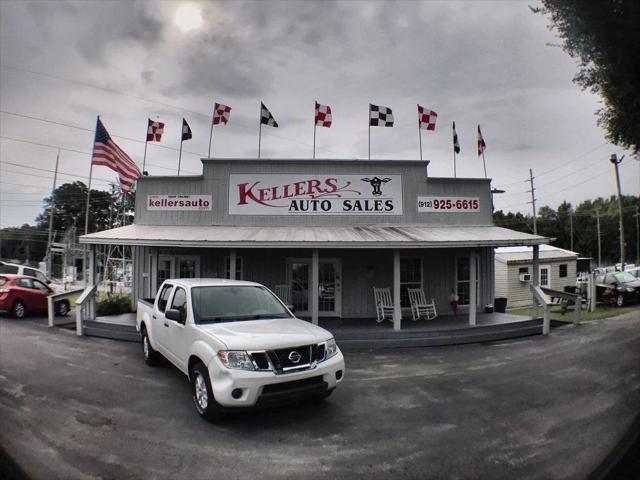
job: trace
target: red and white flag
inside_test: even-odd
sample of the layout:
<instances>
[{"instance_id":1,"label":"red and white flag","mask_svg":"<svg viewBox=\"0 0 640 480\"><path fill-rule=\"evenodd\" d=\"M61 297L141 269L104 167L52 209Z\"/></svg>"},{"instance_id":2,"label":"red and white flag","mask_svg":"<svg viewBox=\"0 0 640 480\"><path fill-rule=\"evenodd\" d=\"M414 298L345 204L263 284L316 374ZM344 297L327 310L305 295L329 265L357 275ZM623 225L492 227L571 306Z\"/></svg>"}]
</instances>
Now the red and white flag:
<instances>
[{"instance_id":1,"label":"red and white flag","mask_svg":"<svg viewBox=\"0 0 640 480\"><path fill-rule=\"evenodd\" d=\"M226 125L229 121L231 109L231 107L221 104L215 103L214 106L213 125L217 125L221 123Z\"/></svg>"},{"instance_id":2,"label":"red and white flag","mask_svg":"<svg viewBox=\"0 0 640 480\"><path fill-rule=\"evenodd\" d=\"M418 104L418 113L419 129L423 129L433 131L435 130L437 117L437 113L422 106Z\"/></svg>"},{"instance_id":3,"label":"red and white flag","mask_svg":"<svg viewBox=\"0 0 640 480\"><path fill-rule=\"evenodd\" d=\"M161 137L164 131L164 123L155 121L148 119L147 141L154 141L161 142Z\"/></svg>"},{"instance_id":4,"label":"red and white flag","mask_svg":"<svg viewBox=\"0 0 640 480\"><path fill-rule=\"evenodd\" d=\"M126 154L111 138L101 121L98 118L97 122L92 157L92 165L101 165L109 168L118 173L122 191L126 193L129 191L136 179L140 178L142 174L133 159Z\"/></svg>"},{"instance_id":5,"label":"red and white flag","mask_svg":"<svg viewBox=\"0 0 640 480\"><path fill-rule=\"evenodd\" d=\"M315 125L330 128L332 123L332 118L331 107L326 105L322 105L316 102L315 105Z\"/></svg>"},{"instance_id":6,"label":"red and white flag","mask_svg":"<svg viewBox=\"0 0 640 480\"><path fill-rule=\"evenodd\" d=\"M486 148L486 144L484 140L481 132L480 125L478 125L478 135L477 144L478 152L478 156L481 156L484 152Z\"/></svg>"}]
</instances>

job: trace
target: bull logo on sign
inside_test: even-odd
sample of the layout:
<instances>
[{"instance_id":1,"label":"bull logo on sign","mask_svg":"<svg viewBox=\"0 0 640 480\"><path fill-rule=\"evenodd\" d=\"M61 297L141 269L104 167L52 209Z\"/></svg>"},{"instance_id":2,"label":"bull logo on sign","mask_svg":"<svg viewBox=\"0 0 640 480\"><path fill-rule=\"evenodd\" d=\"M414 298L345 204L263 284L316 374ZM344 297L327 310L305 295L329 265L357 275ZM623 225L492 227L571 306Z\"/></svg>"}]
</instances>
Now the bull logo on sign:
<instances>
[{"instance_id":1,"label":"bull logo on sign","mask_svg":"<svg viewBox=\"0 0 640 480\"><path fill-rule=\"evenodd\" d=\"M372 193L375 196L381 196L382 194L381 189L381 185L388 182L392 180L391 178L384 178L382 179L376 176L372 178L362 178L361 180L370 184L373 190Z\"/></svg>"}]
</instances>

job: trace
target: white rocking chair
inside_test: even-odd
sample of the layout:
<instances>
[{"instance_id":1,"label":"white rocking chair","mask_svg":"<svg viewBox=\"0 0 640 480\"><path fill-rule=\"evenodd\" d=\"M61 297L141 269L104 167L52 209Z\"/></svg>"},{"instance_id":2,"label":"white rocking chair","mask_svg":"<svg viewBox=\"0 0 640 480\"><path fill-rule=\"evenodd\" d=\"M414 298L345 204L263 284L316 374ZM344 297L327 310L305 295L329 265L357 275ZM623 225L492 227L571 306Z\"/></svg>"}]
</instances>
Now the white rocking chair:
<instances>
[{"instance_id":1,"label":"white rocking chair","mask_svg":"<svg viewBox=\"0 0 640 480\"><path fill-rule=\"evenodd\" d=\"M292 299L291 290L291 285L275 285L275 293L278 298L286 305L291 305L291 297Z\"/></svg>"},{"instance_id":2,"label":"white rocking chair","mask_svg":"<svg viewBox=\"0 0 640 480\"><path fill-rule=\"evenodd\" d=\"M437 315L434 299L432 297L428 303L424 291L420 288L415 289L407 289L411 308L413 322L424 316L428 320L435 319Z\"/></svg>"},{"instance_id":3,"label":"white rocking chair","mask_svg":"<svg viewBox=\"0 0 640 480\"><path fill-rule=\"evenodd\" d=\"M386 318L393 322L393 317L394 307L389 287L381 288L373 287L374 292L374 296L376 307L376 321L379 323L383 322Z\"/></svg>"}]
</instances>

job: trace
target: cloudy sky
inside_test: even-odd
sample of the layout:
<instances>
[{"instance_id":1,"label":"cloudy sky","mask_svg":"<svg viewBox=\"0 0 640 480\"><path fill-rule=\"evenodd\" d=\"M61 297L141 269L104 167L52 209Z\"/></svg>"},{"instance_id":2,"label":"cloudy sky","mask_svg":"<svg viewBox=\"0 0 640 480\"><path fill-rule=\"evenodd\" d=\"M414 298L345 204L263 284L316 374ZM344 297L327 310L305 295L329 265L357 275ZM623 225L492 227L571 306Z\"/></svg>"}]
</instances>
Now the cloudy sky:
<instances>
[{"instance_id":1,"label":"cloudy sky","mask_svg":"<svg viewBox=\"0 0 640 480\"><path fill-rule=\"evenodd\" d=\"M544 17L532 14L526 1L350 2L126 2L1 1L0 6L0 226L18 225L33 221L51 187L57 149L61 148L59 183L88 178L95 119L98 113L115 140L141 165L148 117L166 122L162 144L148 144L147 169L152 176L176 173L181 120L184 116L192 127L194 138L183 145L182 173L200 173L200 158L207 155L212 105L215 100L233 107L230 125L214 127L213 157L253 157L257 156L259 104L265 101L281 128L263 128L262 158L310 158L312 154L314 100L333 108L333 127L317 131L317 156L321 158L367 158L369 102L393 108L395 127L371 129L371 157L390 159L419 158L416 103L438 112L436 132L422 133L424 158L430 160L430 176L453 176L451 122L455 120L462 150L457 162L458 176L482 177L484 168L476 153L476 125L480 123L487 144L486 163L493 185L508 191L496 197L497 209L530 212L527 178L533 168L539 204L555 207L565 199L574 203L615 193L615 183L609 154L626 152L606 142L593 114L600 106L598 98L572 84L577 65L560 48ZM621 167L623 194L640 194L640 162L627 156ZM93 187L105 189L116 180L114 173L104 167L95 168Z\"/></svg>"}]
</instances>

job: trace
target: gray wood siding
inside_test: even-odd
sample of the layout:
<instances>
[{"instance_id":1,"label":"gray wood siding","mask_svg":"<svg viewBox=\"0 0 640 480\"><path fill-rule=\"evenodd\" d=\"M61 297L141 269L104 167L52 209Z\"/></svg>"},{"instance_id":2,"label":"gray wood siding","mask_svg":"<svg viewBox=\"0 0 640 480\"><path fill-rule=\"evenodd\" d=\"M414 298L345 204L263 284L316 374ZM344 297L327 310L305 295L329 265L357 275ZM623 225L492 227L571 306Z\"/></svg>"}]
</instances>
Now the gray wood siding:
<instances>
[{"instance_id":1,"label":"gray wood siding","mask_svg":"<svg viewBox=\"0 0 640 480\"><path fill-rule=\"evenodd\" d=\"M135 222L140 224L167 225L234 225L271 226L275 225L342 226L358 224L421 224L444 225L492 225L491 203L488 179L460 179L426 177L424 163L412 161L369 161L365 160L343 161L319 160L314 162L307 160L232 159L228 160L203 160L203 176L162 177L150 176L139 178L137 186ZM301 174L307 176L339 174L377 175L396 174L402 175L403 189L403 215L384 216L366 215L325 216L321 215L287 216L228 215L229 175L242 173L289 174ZM212 194L212 211L150 211L146 209L148 195L160 195L165 194ZM480 198L480 213L417 213L417 196L449 196L474 197Z\"/></svg>"},{"instance_id":2,"label":"gray wood siding","mask_svg":"<svg viewBox=\"0 0 640 480\"><path fill-rule=\"evenodd\" d=\"M507 264L497 259L495 261L495 297L504 297L508 298L508 269Z\"/></svg>"}]
</instances>

